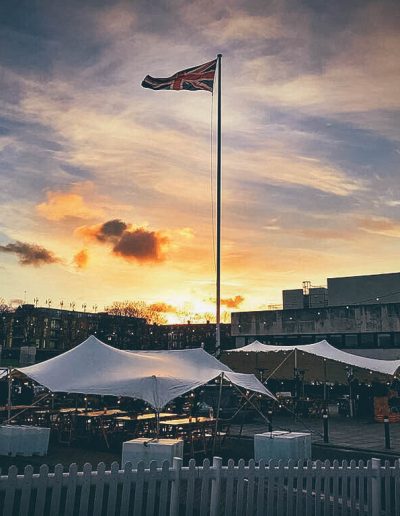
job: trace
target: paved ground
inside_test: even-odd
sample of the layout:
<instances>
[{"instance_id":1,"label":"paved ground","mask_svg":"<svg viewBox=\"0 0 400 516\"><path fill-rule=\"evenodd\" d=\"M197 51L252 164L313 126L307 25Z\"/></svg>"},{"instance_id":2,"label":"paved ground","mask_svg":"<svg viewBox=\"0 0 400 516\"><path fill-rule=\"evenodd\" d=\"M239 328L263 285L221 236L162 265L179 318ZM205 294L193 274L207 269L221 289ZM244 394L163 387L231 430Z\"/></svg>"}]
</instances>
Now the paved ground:
<instances>
[{"instance_id":1,"label":"paved ground","mask_svg":"<svg viewBox=\"0 0 400 516\"><path fill-rule=\"evenodd\" d=\"M372 457L392 460L400 458L400 423L390 425L391 445L391 450L385 450L384 433L384 424L367 421L353 420L342 418L330 418L329 423L329 433L330 441L328 445L323 443L323 431L322 420L309 418L297 422L291 417L275 417L273 421L274 430L311 431L313 444L312 458L324 460L343 459L367 460ZM80 470L85 462L89 462L95 466L100 462L104 462L108 469L113 461L119 462L121 458L121 451L101 451L86 447L64 446L52 444L46 457L0 457L0 469L5 473L10 465L16 465L21 474L26 464L32 464L37 473L41 464L46 463L52 468L59 463L66 465L77 463ZM240 458L248 460L254 456L253 434L267 432L267 426L261 422L244 425L241 439L237 439L239 432L240 426L231 426L232 439L227 439L223 448L215 452L222 457L225 464L230 457L236 461ZM204 456L200 454L196 456L198 462L203 460ZM190 457L186 457L184 461L186 464Z\"/></svg>"},{"instance_id":2,"label":"paved ground","mask_svg":"<svg viewBox=\"0 0 400 516\"><path fill-rule=\"evenodd\" d=\"M329 419L329 444L341 447L348 447L357 449L374 450L386 453L385 446L384 427L383 423L377 423L369 421L351 419L339 417L333 417ZM323 424L321 419L308 418L296 421L293 417L275 417L273 421L273 429L278 430L282 429L296 431L312 431L312 442L316 444L323 444ZM400 423L394 423L390 425L391 453L400 455ZM268 430L266 424L258 423L248 424L243 427L242 436L251 437L255 434L264 432ZM231 435L238 435L241 426L233 426L231 429Z\"/></svg>"}]
</instances>

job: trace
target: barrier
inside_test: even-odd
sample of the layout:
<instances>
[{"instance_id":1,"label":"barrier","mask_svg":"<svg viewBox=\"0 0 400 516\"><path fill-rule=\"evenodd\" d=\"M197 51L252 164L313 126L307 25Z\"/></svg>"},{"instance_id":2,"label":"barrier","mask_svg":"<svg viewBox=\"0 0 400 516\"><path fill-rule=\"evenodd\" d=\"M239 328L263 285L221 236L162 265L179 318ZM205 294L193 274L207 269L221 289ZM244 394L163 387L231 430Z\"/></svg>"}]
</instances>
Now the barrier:
<instances>
[{"instance_id":1,"label":"barrier","mask_svg":"<svg viewBox=\"0 0 400 516\"><path fill-rule=\"evenodd\" d=\"M141 462L135 470L128 462L122 471L117 463L113 463L109 472L101 462L95 470L87 463L79 473L76 465L72 464L65 473L60 464L51 473L47 465L42 465L38 474L33 474L33 466L26 466L23 475L18 475L16 466L9 467L8 474L0 477L0 509L2 515L68 516L75 514L82 516L96 516L100 514L175 516L179 514L207 516L238 514L249 515L322 515L371 516L400 514L400 460L393 467L375 458L367 462L310 461L297 463L293 461L260 461L257 465L253 459L247 464L241 459L236 466L231 458L224 467L220 458L214 457L212 465L207 459L198 467L192 458L188 467L182 467L182 459L175 458L171 467L166 461L160 468L154 461L147 470Z\"/></svg>"}]
</instances>

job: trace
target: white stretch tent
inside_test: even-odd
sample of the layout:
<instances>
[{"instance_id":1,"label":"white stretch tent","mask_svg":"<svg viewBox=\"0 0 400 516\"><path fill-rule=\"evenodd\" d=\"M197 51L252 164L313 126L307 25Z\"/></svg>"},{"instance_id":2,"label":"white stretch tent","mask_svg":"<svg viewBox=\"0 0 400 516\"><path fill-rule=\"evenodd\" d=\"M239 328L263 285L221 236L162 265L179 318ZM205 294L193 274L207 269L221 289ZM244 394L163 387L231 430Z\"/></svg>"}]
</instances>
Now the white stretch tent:
<instances>
[{"instance_id":1,"label":"white stretch tent","mask_svg":"<svg viewBox=\"0 0 400 516\"><path fill-rule=\"evenodd\" d=\"M58 356L41 363L26 367L17 370L54 392L61 392L118 396L138 398L146 401L158 412L174 398L205 384L224 373L224 378L234 384L247 390L260 393L275 399L274 395L252 374L236 373L202 349L195 349L171 351L142 351L132 352L116 349L100 341L93 335L74 348Z\"/></svg>"},{"instance_id":2,"label":"white stretch tent","mask_svg":"<svg viewBox=\"0 0 400 516\"><path fill-rule=\"evenodd\" d=\"M257 340L243 347L227 350L227 352L242 352L251 353L249 352L264 353L291 352L295 350L314 355L348 365L381 373L390 375L394 375L400 366L400 360L382 360L363 357L342 351L332 346L325 340L312 344L289 346L272 345L262 344Z\"/></svg>"}]
</instances>

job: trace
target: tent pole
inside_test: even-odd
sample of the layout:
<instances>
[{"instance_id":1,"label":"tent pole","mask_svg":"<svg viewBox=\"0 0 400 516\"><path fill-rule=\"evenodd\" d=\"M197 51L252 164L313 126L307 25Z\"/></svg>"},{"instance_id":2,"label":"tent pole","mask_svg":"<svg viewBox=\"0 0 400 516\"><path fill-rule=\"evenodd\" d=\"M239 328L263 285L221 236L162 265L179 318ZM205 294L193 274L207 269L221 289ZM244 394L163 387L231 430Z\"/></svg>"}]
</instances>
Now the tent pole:
<instances>
[{"instance_id":1,"label":"tent pole","mask_svg":"<svg viewBox=\"0 0 400 516\"><path fill-rule=\"evenodd\" d=\"M295 402L297 402L299 395L299 391L298 393L299 388L298 381L298 359L297 348L295 348L294 351L294 372L295 392Z\"/></svg>"},{"instance_id":2,"label":"tent pole","mask_svg":"<svg viewBox=\"0 0 400 516\"><path fill-rule=\"evenodd\" d=\"M264 384L265 385L268 381L283 364L292 356L295 351L296 350L292 351L284 358L284 359L269 375L265 381Z\"/></svg>"},{"instance_id":3,"label":"tent pole","mask_svg":"<svg viewBox=\"0 0 400 516\"><path fill-rule=\"evenodd\" d=\"M254 397L255 393L252 394L252 396L248 397L244 394L242 392L234 383L233 386L237 389L240 394L245 400L248 403L253 406L253 407L269 425L270 423L270 421L259 409L251 400L252 397ZM236 415L245 405L244 405L234 414Z\"/></svg>"},{"instance_id":4,"label":"tent pole","mask_svg":"<svg viewBox=\"0 0 400 516\"><path fill-rule=\"evenodd\" d=\"M7 374L8 373L7 377L8 381L8 399L7 404L8 406L7 411L7 416L8 422L11 418L11 411L12 395L11 397L12 389L11 369L12 368L8 368Z\"/></svg>"},{"instance_id":5,"label":"tent pole","mask_svg":"<svg viewBox=\"0 0 400 516\"><path fill-rule=\"evenodd\" d=\"M323 359L324 377L323 396L324 401L325 405L325 410L327 407L327 366L327 361L324 357Z\"/></svg>"},{"instance_id":6,"label":"tent pole","mask_svg":"<svg viewBox=\"0 0 400 516\"><path fill-rule=\"evenodd\" d=\"M216 441L218 433L218 428L219 418L221 403L222 393L223 381L224 373L222 372L220 376L219 393L218 400L216 417L215 424L215 430L213 443L212 452L212 456L214 456L216 444Z\"/></svg>"},{"instance_id":7,"label":"tent pole","mask_svg":"<svg viewBox=\"0 0 400 516\"><path fill-rule=\"evenodd\" d=\"M159 440L160 430L160 414L159 410L156 410L155 414L156 420L156 438L157 442Z\"/></svg>"}]
</instances>

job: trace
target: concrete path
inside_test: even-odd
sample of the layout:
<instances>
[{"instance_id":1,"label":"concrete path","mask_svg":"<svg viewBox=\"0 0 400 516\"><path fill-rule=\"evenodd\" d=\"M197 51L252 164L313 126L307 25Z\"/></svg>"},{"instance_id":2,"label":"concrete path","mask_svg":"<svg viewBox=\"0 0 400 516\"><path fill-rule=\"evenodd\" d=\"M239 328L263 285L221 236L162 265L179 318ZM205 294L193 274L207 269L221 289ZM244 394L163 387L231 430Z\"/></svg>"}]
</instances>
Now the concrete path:
<instances>
[{"instance_id":1,"label":"concrete path","mask_svg":"<svg viewBox=\"0 0 400 516\"><path fill-rule=\"evenodd\" d=\"M358 449L385 451L389 451L400 456L400 423L396 423L390 424L390 437L391 445L390 450L385 450L384 424L363 420L337 417L329 418L329 444L337 446L348 447ZM308 418L300 420L296 420L292 417L275 417L273 420L273 430L288 430L295 431L312 432L312 443L323 444L323 424L322 419ZM267 425L262 423L250 423L243 426L242 437L251 437L257 433L262 433L268 431ZM240 430L240 426L232 425L230 432L232 436L238 435Z\"/></svg>"}]
</instances>

